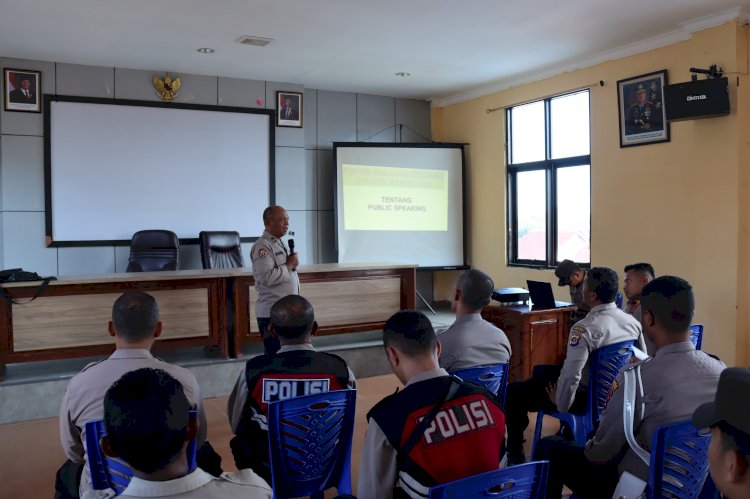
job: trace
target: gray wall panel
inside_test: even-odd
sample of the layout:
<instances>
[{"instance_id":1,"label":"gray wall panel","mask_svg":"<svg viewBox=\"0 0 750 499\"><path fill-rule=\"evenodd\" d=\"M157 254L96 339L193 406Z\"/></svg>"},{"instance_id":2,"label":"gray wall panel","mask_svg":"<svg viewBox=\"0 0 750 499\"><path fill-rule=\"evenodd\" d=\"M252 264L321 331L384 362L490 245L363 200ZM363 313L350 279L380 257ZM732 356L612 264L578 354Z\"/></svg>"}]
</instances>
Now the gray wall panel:
<instances>
[{"instance_id":1,"label":"gray wall panel","mask_svg":"<svg viewBox=\"0 0 750 499\"><path fill-rule=\"evenodd\" d=\"M332 142L351 142L356 141L356 94L352 93L337 92L318 90L318 148L332 149Z\"/></svg>"},{"instance_id":2,"label":"gray wall panel","mask_svg":"<svg viewBox=\"0 0 750 499\"><path fill-rule=\"evenodd\" d=\"M169 75L174 78L176 76L181 78L181 86L178 92L178 95L174 102L181 103L200 104L207 105L218 105L218 78L214 76L210 76L183 74L178 73L174 74L170 72ZM158 75L163 79L164 73Z\"/></svg>"},{"instance_id":3,"label":"gray wall panel","mask_svg":"<svg viewBox=\"0 0 750 499\"><path fill-rule=\"evenodd\" d=\"M160 101L152 82L153 76L158 72L144 70L120 68L115 68L115 98L120 99L131 99L153 101Z\"/></svg>"},{"instance_id":4,"label":"gray wall panel","mask_svg":"<svg viewBox=\"0 0 750 499\"><path fill-rule=\"evenodd\" d=\"M4 265L8 268L21 267L29 271L35 271L42 275L57 275L58 271L57 264L57 248L48 248L44 246L45 232L45 221L43 212L4 212L3 234L4 256Z\"/></svg>"},{"instance_id":5,"label":"gray wall panel","mask_svg":"<svg viewBox=\"0 0 750 499\"><path fill-rule=\"evenodd\" d=\"M275 146L304 147L305 141L305 133L304 129L306 122L306 117L304 113L304 94L303 97L302 120L303 128L289 127L276 127ZM276 91L300 92L304 92L304 85L280 82L266 82L266 95L265 108L276 110Z\"/></svg>"},{"instance_id":6,"label":"gray wall panel","mask_svg":"<svg viewBox=\"0 0 750 499\"><path fill-rule=\"evenodd\" d=\"M303 118L304 116L303 126L305 134L305 147L309 149L313 149L317 148L317 90L311 89L305 89L303 107Z\"/></svg>"},{"instance_id":7,"label":"gray wall panel","mask_svg":"<svg viewBox=\"0 0 750 499\"><path fill-rule=\"evenodd\" d=\"M294 235L287 237L287 241L290 237L295 240L295 250L298 254L300 265L307 265L317 263L315 260L317 232L318 234L316 212L312 211L288 211L290 221L289 226L289 230L294 232Z\"/></svg>"},{"instance_id":8,"label":"gray wall panel","mask_svg":"<svg viewBox=\"0 0 750 499\"><path fill-rule=\"evenodd\" d=\"M336 178L335 177L335 168L333 164L333 151L329 150L317 150L317 178L318 210L333 210L334 206L334 194Z\"/></svg>"},{"instance_id":9,"label":"gray wall panel","mask_svg":"<svg viewBox=\"0 0 750 499\"><path fill-rule=\"evenodd\" d=\"M253 108L265 108L265 81L255 80L247 80L235 78L218 77L218 104L224 106L231 106ZM257 103L260 99L260 104Z\"/></svg>"},{"instance_id":10,"label":"gray wall panel","mask_svg":"<svg viewBox=\"0 0 750 499\"><path fill-rule=\"evenodd\" d=\"M58 258L59 276L70 276L100 274L110 274L115 272L115 251L114 247L84 247L70 248L66 247L58 249Z\"/></svg>"},{"instance_id":11,"label":"gray wall panel","mask_svg":"<svg viewBox=\"0 0 750 499\"><path fill-rule=\"evenodd\" d=\"M0 139L0 172L2 176L2 211L44 211L44 149L42 137L28 136L3 135Z\"/></svg>"},{"instance_id":12,"label":"gray wall panel","mask_svg":"<svg viewBox=\"0 0 750 499\"><path fill-rule=\"evenodd\" d=\"M387 97L359 94L357 94L357 141L376 142L394 142L396 137L395 116L395 99L391 97Z\"/></svg>"},{"instance_id":13,"label":"gray wall panel","mask_svg":"<svg viewBox=\"0 0 750 499\"><path fill-rule=\"evenodd\" d=\"M198 244L184 245L183 243L180 247L180 259L179 270L202 269L202 266L200 252L200 248Z\"/></svg>"},{"instance_id":14,"label":"gray wall panel","mask_svg":"<svg viewBox=\"0 0 750 499\"><path fill-rule=\"evenodd\" d=\"M405 125L402 130L401 137L396 136L396 140L402 142L429 142L431 137L430 106L430 102L410 99L396 99L396 123Z\"/></svg>"},{"instance_id":15,"label":"gray wall panel","mask_svg":"<svg viewBox=\"0 0 750 499\"><path fill-rule=\"evenodd\" d=\"M276 203L284 207L287 211L312 210L315 203L315 171L311 168L307 168L305 158L305 149L298 147L276 147Z\"/></svg>"},{"instance_id":16,"label":"gray wall panel","mask_svg":"<svg viewBox=\"0 0 750 499\"><path fill-rule=\"evenodd\" d=\"M57 95L63 95L82 96L100 98L114 98L114 84L115 72L114 68L57 63L56 81Z\"/></svg>"},{"instance_id":17,"label":"gray wall panel","mask_svg":"<svg viewBox=\"0 0 750 499\"><path fill-rule=\"evenodd\" d=\"M28 135L32 135L43 136L43 117L42 113L5 111L4 105L0 105L0 133L5 134ZM23 70L30 70L41 71L42 94L52 94L56 93L55 86L55 64L51 62L32 61L20 59L0 58L0 67ZM4 92L4 81L2 84Z\"/></svg>"},{"instance_id":18,"label":"gray wall panel","mask_svg":"<svg viewBox=\"0 0 750 499\"><path fill-rule=\"evenodd\" d=\"M334 263L337 261L336 254L336 244L335 235L334 216L333 211L317 211L318 223L318 263Z\"/></svg>"}]
</instances>

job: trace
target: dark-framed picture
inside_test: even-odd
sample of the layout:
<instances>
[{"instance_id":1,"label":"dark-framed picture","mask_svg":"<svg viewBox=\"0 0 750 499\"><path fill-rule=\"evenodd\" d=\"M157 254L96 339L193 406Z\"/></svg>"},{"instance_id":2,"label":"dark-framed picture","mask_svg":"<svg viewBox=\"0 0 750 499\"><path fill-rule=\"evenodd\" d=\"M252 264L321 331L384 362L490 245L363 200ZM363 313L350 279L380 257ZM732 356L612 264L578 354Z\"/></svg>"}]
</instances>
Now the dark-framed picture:
<instances>
[{"instance_id":1,"label":"dark-framed picture","mask_svg":"<svg viewBox=\"0 0 750 499\"><path fill-rule=\"evenodd\" d=\"M665 114L663 88L667 83L667 69L617 81L618 97L618 106L620 137L620 148L661 142L670 141L669 125Z\"/></svg>"},{"instance_id":2,"label":"dark-framed picture","mask_svg":"<svg viewBox=\"0 0 750 499\"><path fill-rule=\"evenodd\" d=\"M7 111L30 112L41 113L41 72L32 70L24 70L4 68L4 109Z\"/></svg>"},{"instance_id":3,"label":"dark-framed picture","mask_svg":"<svg viewBox=\"0 0 750 499\"><path fill-rule=\"evenodd\" d=\"M277 121L276 125L280 127L293 127L302 128L302 112L303 94L298 92L277 91Z\"/></svg>"}]
</instances>

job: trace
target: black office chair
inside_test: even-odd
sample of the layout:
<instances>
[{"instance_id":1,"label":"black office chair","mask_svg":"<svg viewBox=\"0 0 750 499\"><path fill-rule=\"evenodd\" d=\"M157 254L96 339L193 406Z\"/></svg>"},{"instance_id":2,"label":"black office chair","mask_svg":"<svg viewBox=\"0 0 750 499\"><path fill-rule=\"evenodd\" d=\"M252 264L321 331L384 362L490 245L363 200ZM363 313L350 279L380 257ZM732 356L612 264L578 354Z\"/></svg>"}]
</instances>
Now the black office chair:
<instances>
[{"instance_id":1,"label":"black office chair","mask_svg":"<svg viewBox=\"0 0 750 499\"><path fill-rule=\"evenodd\" d=\"M239 232L229 231L201 231L199 235L202 264L204 269L210 269L233 268L244 267L244 263L241 251L241 244Z\"/></svg>"},{"instance_id":2,"label":"black office chair","mask_svg":"<svg viewBox=\"0 0 750 499\"><path fill-rule=\"evenodd\" d=\"M126 272L143 272L175 270L179 270L179 242L175 233L167 230L143 230L135 233L131 240L129 261Z\"/></svg>"}]
</instances>

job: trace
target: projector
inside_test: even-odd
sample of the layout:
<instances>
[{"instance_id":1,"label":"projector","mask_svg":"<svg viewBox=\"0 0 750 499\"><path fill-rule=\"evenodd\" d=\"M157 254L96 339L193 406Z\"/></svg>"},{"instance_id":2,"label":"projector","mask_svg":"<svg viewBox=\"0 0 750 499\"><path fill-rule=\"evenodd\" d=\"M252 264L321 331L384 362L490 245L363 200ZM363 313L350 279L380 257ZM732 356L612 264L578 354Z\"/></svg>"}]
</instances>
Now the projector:
<instances>
[{"instance_id":1,"label":"projector","mask_svg":"<svg viewBox=\"0 0 750 499\"><path fill-rule=\"evenodd\" d=\"M728 78L711 78L664 86L664 102L667 121L678 121L711 117L729 114L730 110L728 90Z\"/></svg>"}]
</instances>

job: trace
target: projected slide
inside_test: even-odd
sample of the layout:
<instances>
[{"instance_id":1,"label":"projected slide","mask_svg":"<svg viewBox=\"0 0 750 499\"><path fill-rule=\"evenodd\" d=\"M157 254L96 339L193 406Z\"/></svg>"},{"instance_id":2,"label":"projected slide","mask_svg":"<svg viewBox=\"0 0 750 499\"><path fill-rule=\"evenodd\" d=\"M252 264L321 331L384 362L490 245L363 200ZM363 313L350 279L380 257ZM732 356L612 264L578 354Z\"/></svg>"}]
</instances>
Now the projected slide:
<instances>
[{"instance_id":1,"label":"projected slide","mask_svg":"<svg viewBox=\"0 0 750 499\"><path fill-rule=\"evenodd\" d=\"M463 146L459 144L390 144L333 143L336 172L335 210L337 260L341 263L369 263L380 262L412 264L430 268L457 268L465 265Z\"/></svg>"},{"instance_id":2,"label":"projected slide","mask_svg":"<svg viewBox=\"0 0 750 499\"><path fill-rule=\"evenodd\" d=\"M448 227L448 171L408 168L401 168L343 164L344 230L432 231L446 231Z\"/></svg>"}]
</instances>

